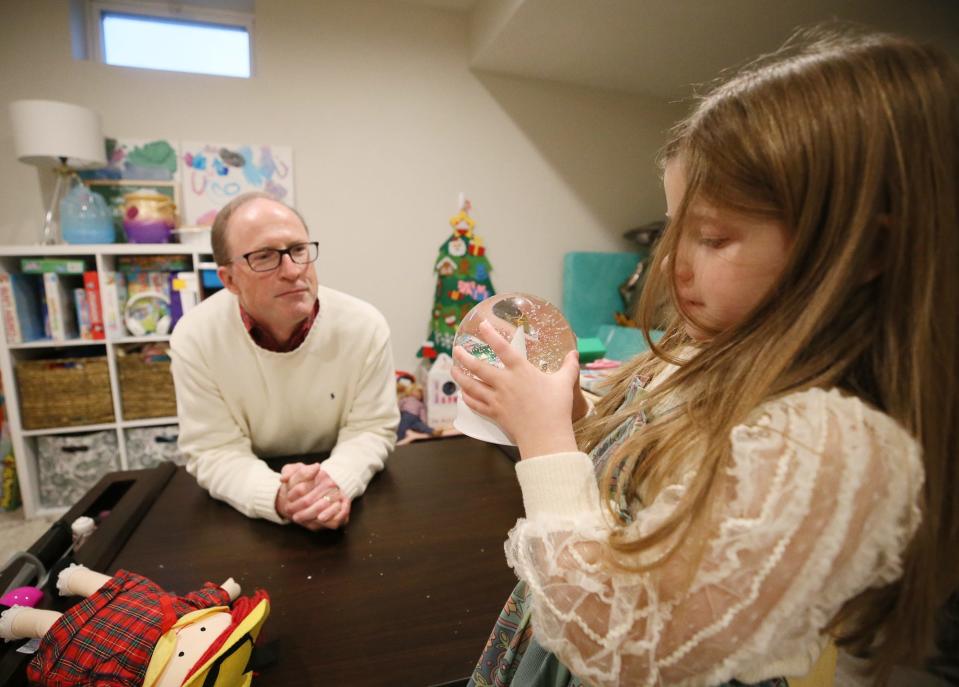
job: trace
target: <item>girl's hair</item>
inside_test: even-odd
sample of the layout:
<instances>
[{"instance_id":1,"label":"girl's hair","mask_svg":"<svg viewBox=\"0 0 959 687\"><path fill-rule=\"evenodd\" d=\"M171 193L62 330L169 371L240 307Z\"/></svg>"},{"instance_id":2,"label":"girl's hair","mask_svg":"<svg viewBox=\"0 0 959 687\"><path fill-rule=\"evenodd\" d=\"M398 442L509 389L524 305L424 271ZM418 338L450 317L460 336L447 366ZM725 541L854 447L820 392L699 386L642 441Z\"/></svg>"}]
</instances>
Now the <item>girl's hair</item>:
<instances>
[{"instance_id":1,"label":"girl's hair","mask_svg":"<svg viewBox=\"0 0 959 687\"><path fill-rule=\"evenodd\" d=\"M718 476L731 463L730 431L765 401L809 387L837 387L856 395L894 418L921 443L925 469L921 526L905 552L903 577L892 585L866 591L846 603L829 628L852 653L869 656L878 681L884 681L893 665L918 662L928 652L936 610L959 582L959 481L959 427L957 314L959 310L959 67L939 49L889 35L854 35L816 30L796 35L782 50L753 64L703 97L691 115L675 127L664 157L681 159L688 190L659 244L641 304L641 321L647 330L663 294L675 296L675 286L662 259L675 254L689 203L695 197L736 213L781 220L791 233L791 256L778 283L744 321L697 344L685 334L683 314L675 310L658 346L647 338L652 353L623 366L595 414L576 427L581 446L588 451L637 408L618 409L633 376L656 374L670 361L680 368L638 404L649 409L678 393L684 404L631 436L607 463L602 485L627 495L653 493L678 474L687 455L702 456L702 465L676 513L654 532L638 538L612 510L611 551L638 552L681 540L691 526L705 519L721 497ZM683 351L693 345L697 354L684 362ZM615 481L620 470L632 479Z\"/></svg>"}]
</instances>

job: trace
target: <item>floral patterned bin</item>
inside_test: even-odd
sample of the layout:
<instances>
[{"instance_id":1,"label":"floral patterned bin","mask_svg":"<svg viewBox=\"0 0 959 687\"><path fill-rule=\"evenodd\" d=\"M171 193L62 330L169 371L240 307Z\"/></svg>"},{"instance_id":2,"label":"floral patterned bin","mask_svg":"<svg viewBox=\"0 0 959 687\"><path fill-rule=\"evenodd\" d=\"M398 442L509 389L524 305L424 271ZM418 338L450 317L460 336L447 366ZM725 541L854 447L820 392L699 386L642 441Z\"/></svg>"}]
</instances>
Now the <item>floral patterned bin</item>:
<instances>
[{"instance_id":1,"label":"floral patterned bin","mask_svg":"<svg viewBox=\"0 0 959 687\"><path fill-rule=\"evenodd\" d=\"M138 428L126 430L126 444L128 465L130 469L150 468L165 461L169 461L179 465L185 464L185 457L178 451L177 444L179 430L177 425L168 425L164 426Z\"/></svg>"},{"instance_id":2,"label":"floral patterned bin","mask_svg":"<svg viewBox=\"0 0 959 687\"><path fill-rule=\"evenodd\" d=\"M104 475L120 468L116 432L111 430L78 434L42 436L37 438L38 467L41 504L45 507L71 507Z\"/></svg>"}]
</instances>

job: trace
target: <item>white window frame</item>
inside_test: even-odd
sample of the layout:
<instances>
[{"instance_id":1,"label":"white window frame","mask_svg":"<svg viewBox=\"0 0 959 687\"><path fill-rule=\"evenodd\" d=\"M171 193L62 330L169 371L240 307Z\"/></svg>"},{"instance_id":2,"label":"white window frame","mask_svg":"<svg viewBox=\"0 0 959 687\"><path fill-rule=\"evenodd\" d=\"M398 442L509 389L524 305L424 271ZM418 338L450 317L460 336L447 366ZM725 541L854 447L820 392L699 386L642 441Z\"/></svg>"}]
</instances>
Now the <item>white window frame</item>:
<instances>
[{"instance_id":1,"label":"white window frame","mask_svg":"<svg viewBox=\"0 0 959 687\"><path fill-rule=\"evenodd\" d=\"M86 33L88 54L97 62L105 64L105 53L102 29L102 17L104 13L114 13L139 16L147 18L172 19L183 21L243 28L247 31L249 39L249 49L250 79L255 75L254 52L254 18L252 14L210 8L173 2L154 2L131 0L88 0L86 15L87 27ZM175 73L194 74L205 76L218 76L196 72L177 72Z\"/></svg>"}]
</instances>

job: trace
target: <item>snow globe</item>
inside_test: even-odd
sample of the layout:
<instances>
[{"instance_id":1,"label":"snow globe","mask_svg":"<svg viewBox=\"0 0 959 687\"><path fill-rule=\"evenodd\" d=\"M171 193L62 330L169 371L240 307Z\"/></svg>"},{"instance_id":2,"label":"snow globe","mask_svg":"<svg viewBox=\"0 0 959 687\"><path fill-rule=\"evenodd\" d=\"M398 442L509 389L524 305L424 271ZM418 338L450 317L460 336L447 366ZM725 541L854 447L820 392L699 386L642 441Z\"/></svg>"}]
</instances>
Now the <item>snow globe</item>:
<instances>
[{"instance_id":1,"label":"snow globe","mask_svg":"<svg viewBox=\"0 0 959 687\"><path fill-rule=\"evenodd\" d=\"M494 296L484 300L468 312L458 327L453 344L462 346L466 352L496 367L503 367L502 362L489 345L481 339L479 329L480 322L486 321L532 364L545 373L551 374L558 370L569 352L576 349L576 337L562 313L551 303L535 296L521 293L508 293ZM509 436L493 421L471 410L459 396L454 427L468 436L492 443L514 445Z\"/></svg>"}]
</instances>

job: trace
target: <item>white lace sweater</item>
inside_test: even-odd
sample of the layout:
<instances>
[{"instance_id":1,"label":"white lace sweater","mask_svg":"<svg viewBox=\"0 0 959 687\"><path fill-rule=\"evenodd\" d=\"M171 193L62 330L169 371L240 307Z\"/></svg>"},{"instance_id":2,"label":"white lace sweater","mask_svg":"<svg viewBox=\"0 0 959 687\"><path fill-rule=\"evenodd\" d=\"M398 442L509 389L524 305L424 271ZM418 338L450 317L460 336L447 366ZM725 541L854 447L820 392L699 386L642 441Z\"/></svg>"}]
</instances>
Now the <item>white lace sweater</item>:
<instances>
[{"instance_id":1,"label":"white lace sweater","mask_svg":"<svg viewBox=\"0 0 959 687\"><path fill-rule=\"evenodd\" d=\"M665 566L646 573L629 573L600 562L608 532L591 461L584 453L555 454L522 461L516 466L527 512L511 532L506 545L507 560L532 591L534 632L537 640L582 679L593 685L716 685L733 678L749 683L772 677L805 675L823 647L820 631L846 600L866 589L891 582L901 575L901 554L919 524L918 494L924 477L918 443L888 416L834 390L812 389L761 406L751 421L732 430L732 466L721 478L727 502L695 534L709 540L698 564L683 550ZM645 534L666 517L680 500L692 475L663 490L648 507L637 512L630 528ZM692 565L692 583L687 592L680 591Z\"/></svg>"}]
</instances>

